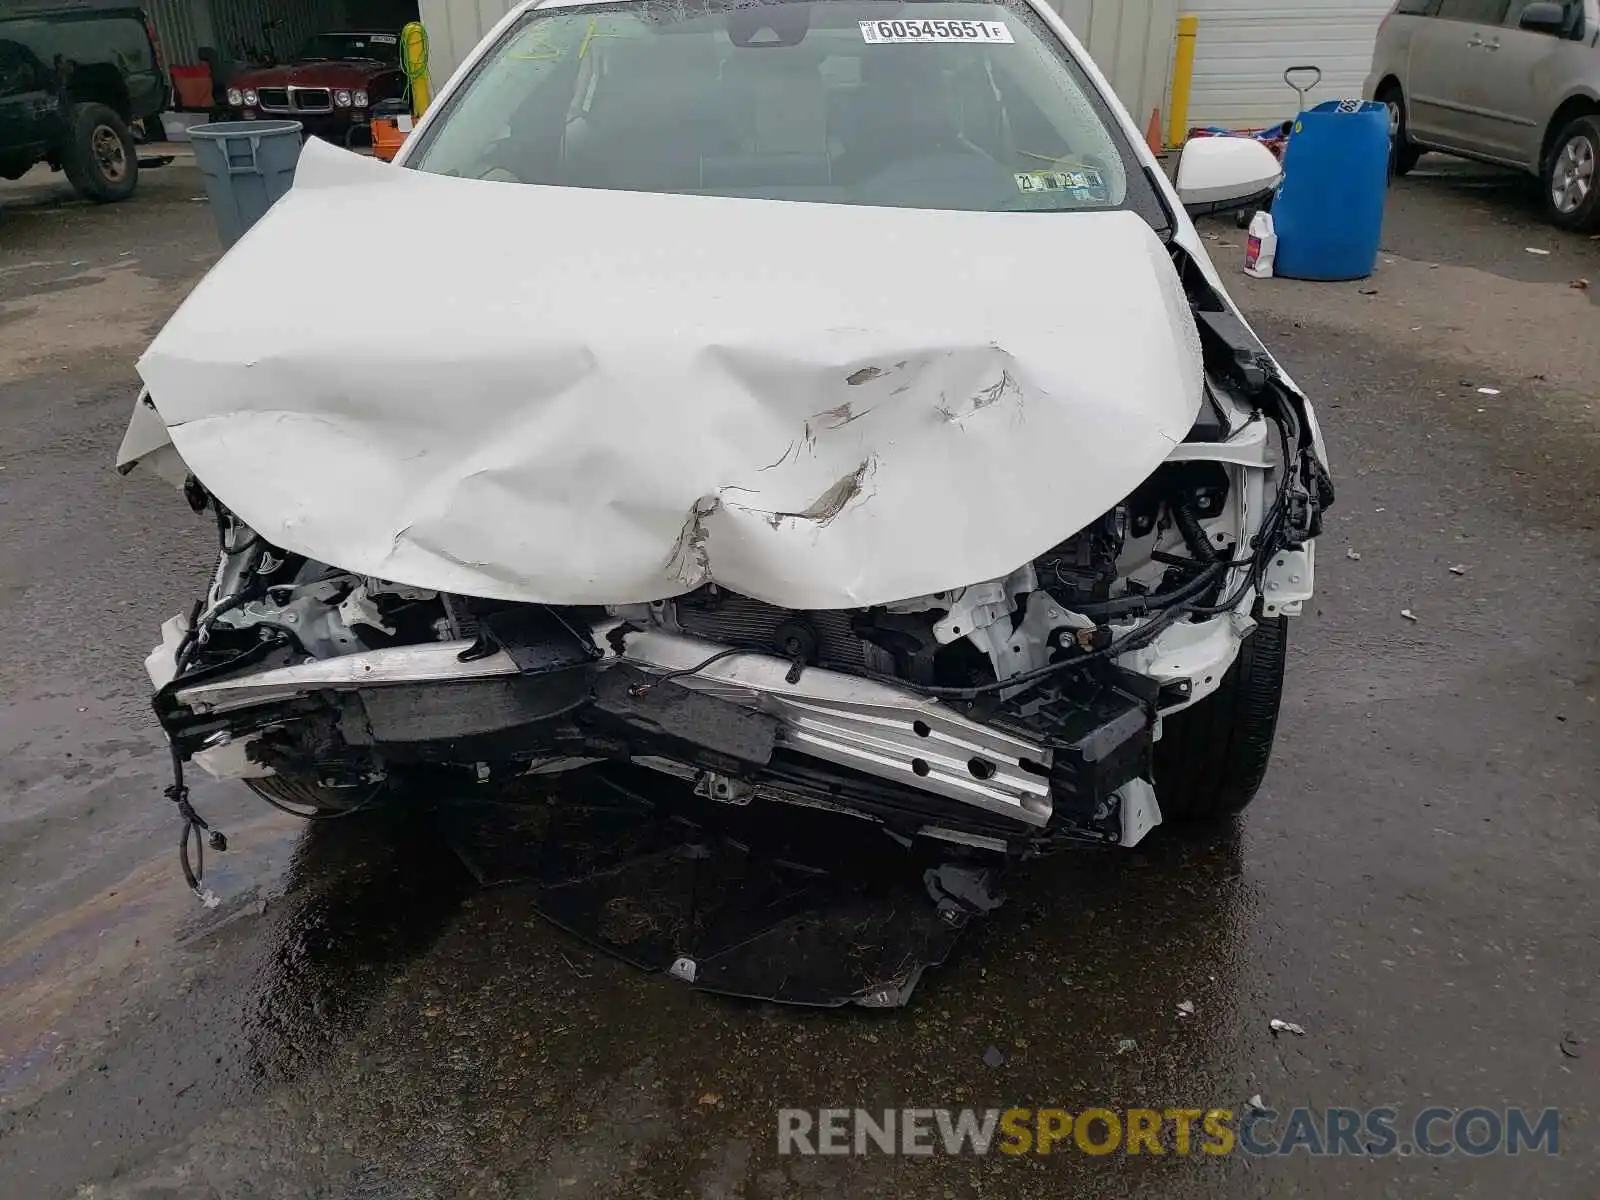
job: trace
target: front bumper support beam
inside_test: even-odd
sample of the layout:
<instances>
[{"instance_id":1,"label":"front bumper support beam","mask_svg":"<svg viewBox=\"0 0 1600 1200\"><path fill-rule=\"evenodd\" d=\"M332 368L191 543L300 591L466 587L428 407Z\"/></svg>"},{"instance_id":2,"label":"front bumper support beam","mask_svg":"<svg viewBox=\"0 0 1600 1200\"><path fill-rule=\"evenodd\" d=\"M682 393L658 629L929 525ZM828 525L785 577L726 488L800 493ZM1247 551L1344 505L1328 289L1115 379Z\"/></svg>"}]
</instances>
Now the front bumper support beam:
<instances>
[{"instance_id":1,"label":"front bumper support beam","mask_svg":"<svg viewBox=\"0 0 1600 1200\"><path fill-rule=\"evenodd\" d=\"M1115 789L1146 771L1153 707L1115 687L1120 707L1105 704L1105 683L1088 686L1076 725L1026 718L1020 710L964 713L951 704L890 684L814 667L795 673L792 663L760 652L743 652L700 666L725 647L674 633L611 622L591 631L604 658L569 668L533 674L516 648L457 641L374 650L173 687L162 717L183 745L185 727L213 734L221 726L241 738L284 724L283 714L320 699L337 709L345 743L387 754L405 747L427 762L529 756L542 752L615 757L654 755L749 779L784 775L783 764L820 760L867 784L938 797L938 813L964 812L986 825L1021 832L1046 830L1064 799L1075 822L1104 818ZM1113 739L1114 755L1096 748Z\"/></svg>"}]
</instances>

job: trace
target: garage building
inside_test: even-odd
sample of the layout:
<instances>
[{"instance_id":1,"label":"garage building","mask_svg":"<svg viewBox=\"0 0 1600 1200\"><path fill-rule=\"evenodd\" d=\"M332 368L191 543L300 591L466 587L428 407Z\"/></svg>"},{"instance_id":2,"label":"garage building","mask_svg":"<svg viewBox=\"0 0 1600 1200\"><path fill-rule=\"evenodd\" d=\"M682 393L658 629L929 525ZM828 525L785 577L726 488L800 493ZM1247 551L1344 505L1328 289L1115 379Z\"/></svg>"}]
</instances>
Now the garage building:
<instances>
[{"instance_id":1,"label":"garage building","mask_svg":"<svg viewBox=\"0 0 1600 1200\"><path fill-rule=\"evenodd\" d=\"M1347 0L1343 4L1317 0L1186 0L1184 11L1198 17L1192 82L1188 104L1189 124L1237 128L1260 127L1292 114L1296 101L1282 74L1289 65L1316 65L1323 71L1323 82L1308 98L1318 101L1358 96L1370 65L1377 29L1392 6L1392 0Z\"/></svg>"},{"instance_id":2,"label":"garage building","mask_svg":"<svg viewBox=\"0 0 1600 1200\"><path fill-rule=\"evenodd\" d=\"M1180 0L1049 0L1086 45L1142 128L1156 110L1164 140L1174 145L1188 126L1260 127L1293 115L1296 100L1283 79L1284 68L1305 63L1320 66L1325 79L1310 98L1315 101L1358 95L1369 64L1377 28L1391 5L1390 0ZM436 87L440 85L488 30L516 5L516 0L420 0L420 15L431 39L430 69ZM1194 30L1192 71L1178 62L1180 27ZM248 3L252 0L212 0L216 3Z\"/></svg>"},{"instance_id":3,"label":"garage building","mask_svg":"<svg viewBox=\"0 0 1600 1200\"><path fill-rule=\"evenodd\" d=\"M355 29L398 32L405 23L418 17L416 0L139 0L154 22L168 67L200 63L200 47L211 46L226 61L249 61L253 52L264 51L281 60L293 54L311 35L321 32Z\"/></svg>"}]
</instances>

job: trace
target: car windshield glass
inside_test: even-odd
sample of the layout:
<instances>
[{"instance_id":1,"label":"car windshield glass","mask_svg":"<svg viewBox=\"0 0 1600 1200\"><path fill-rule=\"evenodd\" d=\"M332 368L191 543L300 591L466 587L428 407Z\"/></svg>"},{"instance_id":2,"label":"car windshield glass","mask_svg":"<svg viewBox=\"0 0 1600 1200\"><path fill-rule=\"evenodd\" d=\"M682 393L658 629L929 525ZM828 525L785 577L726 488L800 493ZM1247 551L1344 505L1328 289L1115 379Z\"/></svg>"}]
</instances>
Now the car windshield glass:
<instances>
[{"instance_id":1,"label":"car windshield glass","mask_svg":"<svg viewBox=\"0 0 1600 1200\"><path fill-rule=\"evenodd\" d=\"M531 11L503 35L424 132L407 165L433 172L488 180L595 188L905 207L999 211L1091 211L1131 206L1160 228L1164 210L1116 121L1068 50L1033 10L1022 3L897 3L884 0L645 0Z\"/></svg>"},{"instance_id":2,"label":"car windshield glass","mask_svg":"<svg viewBox=\"0 0 1600 1200\"><path fill-rule=\"evenodd\" d=\"M296 61L369 61L390 62L399 61L398 35L384 34L320 34L309 39L296 57Z\"/></svg>"}]
</instances>

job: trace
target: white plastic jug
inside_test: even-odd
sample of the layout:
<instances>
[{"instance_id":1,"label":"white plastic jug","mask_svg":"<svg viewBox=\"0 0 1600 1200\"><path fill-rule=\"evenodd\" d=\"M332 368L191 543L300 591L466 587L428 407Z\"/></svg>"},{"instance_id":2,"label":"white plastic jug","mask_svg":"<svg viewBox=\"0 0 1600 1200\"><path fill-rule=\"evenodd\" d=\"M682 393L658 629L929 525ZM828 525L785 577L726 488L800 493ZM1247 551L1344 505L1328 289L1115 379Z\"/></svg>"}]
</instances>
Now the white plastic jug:
<instances>
[{"instance_id":1,"label":"white plastic jug","mask_svg":"<svg viewBox=\"0 0 1600 1200\"><path fill-rule=\"evenodd\" d=\"M1249 225L1245 266L1245 273L1257 278L1272 278L1277 246L1277 237L1272 216L1269 212L1258 211Z\"/></svg>"}]
</instances>

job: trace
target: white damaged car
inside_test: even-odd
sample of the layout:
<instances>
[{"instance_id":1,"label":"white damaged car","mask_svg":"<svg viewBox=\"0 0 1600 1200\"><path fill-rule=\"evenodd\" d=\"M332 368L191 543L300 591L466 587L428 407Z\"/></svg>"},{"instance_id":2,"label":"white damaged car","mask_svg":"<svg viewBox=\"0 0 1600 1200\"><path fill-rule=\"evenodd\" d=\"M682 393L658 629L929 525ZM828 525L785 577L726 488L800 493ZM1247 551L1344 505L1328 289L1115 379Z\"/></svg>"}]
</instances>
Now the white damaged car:
<instances>
[{"instance_id":1,"label":"white damaged car","mask_svg":"<svg viewBox=\"0 0 1600 1200\"><path fill-rule=\"evenodd\" d=\"M144 387L119 465L164 474L215 520L222 550L208 594L167 626L147 665L180 778L192 761L296 811L327 814L369 805L420 765L470 784L627 761L684 781L712 802L811 806L852 814L896 834L1017 855L1065 841L1133 845L1160 821L1237 812L1262 782L1279 708L1289 618L1313 592L1313 542L1333 493L1312 408L1233 308L1186 212L1249 205L1276 184L1278 164L1250 140L1195 141L1171 186L1103 77L1053 10L1033 0L550 1L513 10L445 87L393 166L309 142L293 189L203 280L139 361Z\"/></svg>"}]
</instances>

